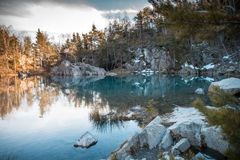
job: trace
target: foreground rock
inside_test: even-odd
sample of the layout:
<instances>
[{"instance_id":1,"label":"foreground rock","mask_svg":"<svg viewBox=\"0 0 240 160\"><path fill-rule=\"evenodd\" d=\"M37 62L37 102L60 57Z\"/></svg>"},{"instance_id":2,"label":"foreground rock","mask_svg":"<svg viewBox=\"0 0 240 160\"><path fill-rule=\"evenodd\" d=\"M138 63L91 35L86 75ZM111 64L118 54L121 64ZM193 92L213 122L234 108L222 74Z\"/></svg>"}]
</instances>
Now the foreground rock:
<instances>
[{"instance_id":1,"label":"foreground rock","mask_svg":"<svg viewBox=\"0 0 240 160\"><path fill-rule=\"evenodd\" d=\"M143 131L135 135L125 142L115 151L111 154L110 158L114 158L122 160L129 159L139 159L146 158L143 153L139 154L144 149L149 151L147 152L154 152L158 148L158 153L162 153L162 158L171 159L173 155L175 159L183 159L182 157L188 150L192 145L196 148L210 148L224 155L228 148L229 148L229 144L224 135L222 131L219 127L209 126L205 118L197 109L193 108L188 108L176 107L172 113L163 115L162 117L158 116L147 125L143 130ZM211 159L211 157L204 154L198 154L196 158L204 156L204 159Z\"/></svg>"},{"instance_id":2,"label":"foreground rock","mask_svg":"<svg viewBox=\"0 0 240 160\"><path fill-rule=\"evenodd\" d=\"M158 145L162 139L166 131L166 128L162 125L160 124L161 120L162 119L158 116L146 126L141 133L135 135L121 145L120 148L113 152L111 156L109 157L116 157L116 158L121 160L124 159L128 159L126 158L133 155L131 154L137 153L141 148L145 148L152 149Z\"/></svg>"},{"instance_id":3,"label":"foreground rock","mask_svg":"<svg viewBox=\"0 0 240 160\"><path fill-rule=\"evenodd\" d=\"M211 127L203 128L201 132L202 134L203 141L207 147L217 151L223 154L224 154L229 147L229 144L226 139L222 133L222 132L221 128L217 127L213 127L215 126Z\"/></svg>"},{"instance_id":4,"label":"foreground rock","mask_svg":"<svg viewBox=\"0 0 240 160\"><path fill-rule=\"evenodd\" d=\"M182 139L177 143L173 146L172 151L171 151L173 155L178 155L186 151L190 148L190 144L187 138L184 138Z\"/></svg>"},{"instance_id":5,"label":"foreground rock","mask_svg":"<svg viewBox=\"0 0 240 160\"><path fill-rule=\"evenodd\" d=\"M86 133L82 135L78 141L74 144L74 147L77 147L88 148L96 144L97 143L97 139L89 132L86 132Z\"/></svg>"},{"instance_id":6,"label":"foreground rock","mask_svg":"<svg viewBox=\"0 0 240 160\"><path fill-rule=\"evenodd\" d=\"M90 64L80 63L74 63L76 64L70 63L71 62L65 60L58 66L52 68L51 73L52 75L65 76L102 76L106 75L106 71L102 68L97 67L89 65Z\"/></svg>"},{"instance_id":7,"label":"foreground rock","mask_svg":"<svg viewBox=\"0 0 240 160\"><path fill-rule=\"evenodd\" d=\"M225 92L233 95L240 93L240 79L238 78L229 78L216 82L212 82L210 86L209 87L209 92L214 92L216 86L217 87L218 87Z\"/></svg>"}]
</instances>

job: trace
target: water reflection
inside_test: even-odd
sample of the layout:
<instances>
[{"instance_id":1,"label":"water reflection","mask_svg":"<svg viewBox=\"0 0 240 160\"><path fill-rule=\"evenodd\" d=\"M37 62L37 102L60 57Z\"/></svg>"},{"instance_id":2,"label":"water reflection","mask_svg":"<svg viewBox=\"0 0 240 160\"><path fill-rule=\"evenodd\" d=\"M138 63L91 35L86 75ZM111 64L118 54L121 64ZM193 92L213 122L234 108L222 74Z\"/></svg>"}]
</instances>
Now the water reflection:
<instances>
[{"instance_id":1,"label":"water reflection","mask_svg":"<svg viewBox=\"0 0 240 160\"><path fill-rule=\"evenodd\" d=\"M121 119L116 114L116 118L108 118L114 117L114 113L120 114L129 110L129 108L138 105L145 107L151 105L156 106L160 113L169 112L172 108L174 104L188 106L198 95L193 94L195 90L200 87L206 90L210 82L200 79L195 79L187 81L177 76L169 76L155 75L148 77L140 76L112 77L83 78L57 77L48 78L40 77L32 77L21 80L17 78L4 78L0 79L0 111L2 120L0 120L0 157L5 155L10 152L20 160L37 159L68 159L98 159L105 158L124 141L129 137L133 135L136 131L140 131L141 123L134 121L125 121ZM85 131L90 131L99 138L97 145L87 150L77 150L72 147L73 142L80 137ZM112 114L112 116L104 116Z\"/></svg>"},{"instance_id":2,"label":"water reflection","mask_svg":"<svg viewBox=\"0 0 240 160\"><path fill-rule=\"evenodd\" d=\"M100 77L86 78L54 77L50 79L38 77L33 77L22 80L15 77L0 79L0 104L1 118L4 118L6 115L11 113L13 109L17 110L22 102L26 100L28 108L32 106L34 102L38 102L39 110L39 116L43 117L45 113L49 111L51 104L57 101L60 95L67 97L68 101L74 103L74 107L94 107L92 115L96 115L101 110L108 108L119 112L124 111L130 107L141 104L145 107L150 100L154 100L158 101L157 105L167 108L173 105L171 104L185 105L189 105L196 96L193 94L195 89L200 87L206 90L210 82L199 79L194 79L191 81L187 81L177 76L166 76L156 75L148 77L140 76L116 77Z\"/></svg>"}]
</instances>

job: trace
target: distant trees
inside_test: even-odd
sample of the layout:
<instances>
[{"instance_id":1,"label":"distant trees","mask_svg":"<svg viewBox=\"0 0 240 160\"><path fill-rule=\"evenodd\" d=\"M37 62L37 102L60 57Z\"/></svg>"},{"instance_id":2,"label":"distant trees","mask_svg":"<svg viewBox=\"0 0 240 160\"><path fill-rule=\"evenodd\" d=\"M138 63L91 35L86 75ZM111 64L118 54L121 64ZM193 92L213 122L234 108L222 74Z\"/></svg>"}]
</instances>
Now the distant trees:
<instances>
[{"instance_id":1,"label":"distant trees","mask_svg":"<svg viewBox=\"0 0 240 160\"><path fill-rule=\"evenodd\" d=\"M32 71L41 69L46 69L51 66L55 64L59 57L58 56L56 49L56 47L49 42L46 35L38 29L36 36L36 43L32 43L30 37L24 37L22 42L14 35L10 33L9 29L5 26L1 26L0 29L0 62L1 72L0 74L8 73L15 73L18 71L27 71L32 70Z\"/></svg>"}]
</instances>

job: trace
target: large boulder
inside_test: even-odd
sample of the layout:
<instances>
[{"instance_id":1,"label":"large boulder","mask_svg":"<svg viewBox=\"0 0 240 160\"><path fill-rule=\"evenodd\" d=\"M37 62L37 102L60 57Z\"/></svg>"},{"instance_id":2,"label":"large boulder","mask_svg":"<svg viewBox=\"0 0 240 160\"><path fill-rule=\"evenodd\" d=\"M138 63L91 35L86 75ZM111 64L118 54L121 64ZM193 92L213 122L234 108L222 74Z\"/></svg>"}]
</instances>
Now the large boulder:
<instances>
[{"instance_id":1,"label":"large boulder","mask_svg":"<svg viewBox=\"0 0 240 160\"><path fill-rule=\"evenodd\" d=\"M183 153L189 149L191 145L190 144L187 138L182 138L181 140L174 145L171 151L173 155L178 155L182 153Z\"/></svg>"},{"instance_id":2,"label":"large boulder","mask_svg":"<svg viewBox=\"0 0 240 160\"><path fill-rule=\"evenodd\" d=\"M81 63L77 63L73 64L68 61L65 60L58 66L52 68L51 73L53 75L70 76L102 76L106 75L106 71L102 68L97 67L89 65L90 64Z\"/></svg>"},{"instance_id":3,"label":"large boulder","mask_svg":"<svg viewBox=\"0 0 240 160\"><path fill-rule=\"evenodd\" d=\"M149 149L152 149L158 145L162 139L165 134L166 131L166 127L160 124L161 122L161 118L158 116L146 126L142 132L142 133L139 134L140 142L141 147L148 146Z\"/></svg>"},{"instance_id":4,"label":"large boulder","mask_svg":"<svg viewBox=\"0 0 240 160\"><path fill-rule=\"evenodd\" d=\"M223 154L226 152L229 146L229 144L224 135L221 129L221 128L213 126L212 127L208 127L202 128L201 133L203 138L203 142L207 147L217 151Z\"/></svg>"},{"instance_id":5,"label":"large boulder","mask_svg":"<svg viewBox=\"0 0 240 160\"><path fill-rule=\"evenodd\" d=\"M208 90L210 91L208 92L213 92L215 91L215 87L218 87L225 92L230 94L234 95L238 93L240 93L240 79L238 78L232 78L234 77L230 78L224 79L223 80L216 82L212 82L211 85L210 85Z\"/></svg>"},{"instance_id":6,"label":"large boulder","mask_svg":"<svg viewBox=\"0 0 240 160\"><path fill-rule=\"evenodd\" d=\"M128 140L123 143L119 148L110 155L110 159L111 157L115 157L118 159L127 159L127 157L131 156L131 154L138 152L141 148L145 148L152 149L158 145L162 139L166 131L166 129L163 125L159 124L161 123L161 118L158 116L148 124L143 130L143 131L137 134L136 134Z\"/></svg>"},{"instance_id":7,"label":"large boulder","mask_svg":"<svg viewBox=\"0 0 240 160\"><path fill-rule=\"evenodd\" d=\"M191 145L199 147L201 146L201 129L203 125L202 123L198 123L191 121L187 121L180 123L176 123L169 127L169 128L175 137L180 137L178 136L188 138L191 144Z\"/></svg>"},{"instance_id":8,"label":"large boulder","mask_svg":"<svg viewBox=\"0 0 240 160\"><path fill-rule=\"evenodd\" d=\"M96 144L97 142L97 138L96 138L89 132L87 132L83 134L77 141L74 145L74 147L77 147L88 148Z\"/></svg>"}]
</instances>

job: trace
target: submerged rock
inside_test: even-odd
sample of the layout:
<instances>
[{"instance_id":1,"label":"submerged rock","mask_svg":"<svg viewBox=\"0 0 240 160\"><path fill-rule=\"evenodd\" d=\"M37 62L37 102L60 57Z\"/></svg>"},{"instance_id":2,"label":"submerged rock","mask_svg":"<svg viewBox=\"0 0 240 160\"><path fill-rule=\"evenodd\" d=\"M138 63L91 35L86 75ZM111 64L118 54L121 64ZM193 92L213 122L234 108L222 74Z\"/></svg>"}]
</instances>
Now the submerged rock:
<instances>
[{"instance_id":1,"label":"submerged rock","mask_svg":"<svg viewBox=\"0 0 240 160\"><path fill-rule=\"evenodd\" d=\"M240 93L240 79L238 78L228 78L217 82L212 82L211 85L210 85L208 90L210 91L208 92L214 92L214 87L218 87L225 92L230 94L234 95L238 93Z\"/></svg>"},{"instance_id":2,"label":"submerged rock","mask_svg":"<svg viewBox=\"0 0 240 160\"><path fill-rule=\"evenodd\" d=\"M212 127L202 128L202 129L201 133L203 137L203 141L207 147L217 151L221 153L221 154L225 154L229 146L229 144L225 137L224 136L222 131L221 128L213 126Z\"/></svg>"},{"instance_id":3,"label":"submerged rock","mask_svg":"<svg viewBox=\"0 0 240 160\"><path fill-rule=\"evenodd\" d=\"M171 151L173 155L179 155L179 154L184 152L188 150L190 147L191 146L187 138L184 138L182 139L177 143L173 146L172 151Z\"/></svg>"},{"instance_id":4,"label":"submerged rock","mask_svg":"<svg viewBox=\"0 0 240 160\"><path fill-rule=\"evenodd\" d=\"M204 90L201 88L199 88L195 90L195 93L201 95L205 94L204 93Z\"/></svg>"},{"instance_id":5,"label":"submerged rock","mask_svg":"<svg viewBox=\"0 0 240 160\"><path fill-rule=\"evenodd\" d=\"M97 139L89 132L87 132L83 134L80 138L74 145L74 147L77 147L88 148L96 144L97 143Z\"/></svg>"}]
</instances>

